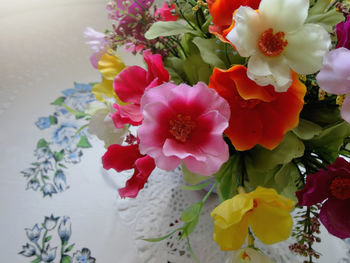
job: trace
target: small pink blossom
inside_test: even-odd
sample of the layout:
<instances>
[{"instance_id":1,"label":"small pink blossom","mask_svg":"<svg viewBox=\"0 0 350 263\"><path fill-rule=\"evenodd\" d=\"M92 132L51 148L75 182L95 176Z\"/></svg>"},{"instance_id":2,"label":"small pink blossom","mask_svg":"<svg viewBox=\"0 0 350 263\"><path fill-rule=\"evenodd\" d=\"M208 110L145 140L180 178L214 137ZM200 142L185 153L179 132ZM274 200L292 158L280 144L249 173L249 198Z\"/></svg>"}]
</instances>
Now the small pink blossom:
<instances>
[{"instance_id":1,"label":"small pink blossom","mask_svg":"<svg viewBox=\"0 0 350 263\"><path fill-rule=\"evenodd\" d=\"M320 88L329 93L338 94L336 95L350 94L350 50L342 47L342 48L335 49L329 52L324 58L323 66L316 78ZM348 95L345 99L342 106L341 111L341 115L343 119L350 123L350 96Z\"/></svg>"},{"instance_id":2,"label":"small pink blossom","mask_svg":"<svg viewBox=\"0 0 350 263\"><path fill-rule=\"evenodd\" d=\"M148 155L155 159L156 165L160 168L169 171L174 169L183 161L189 170L196 173L204 175L211 175L219 170L222 164L228 159L229 155L228 147L223 138L223 132L227 128L230 115L230 108L226 100L219 96L215 90L208 88L206 84L200 82L193 87L183 84L177 86L171 83L167 83L146 91L141 101L141 108L144 118L143 122L138 131L138 135L140 140L140 152Z\"/></svg>"},{"instance_id":3,"label":"small pink blossom","mask_svg":"<svg viewBox=\"0 0 350 263\"><path fill-rule=\"evenodd\" d=\"M107 48L108 44L107 40L105 38L105 34L102 33L94 30L93 28L89 27L87 27L84 32L84 37L87 39L86 44L88 44L94 52L90 57L90 61L93 66L93 67L97 68L98 61L100 60L101 56L107 52Z\"/></svg>"},{"instance_id":4,"label":"small pink blossom","mask_svg":"<svg viewBox=\"0 0 350 263\"><path fill-rule=\"evenodd\" d=\"M175 21L178 19L178 15L175 12L175 4L173 4L170 6L169 7L168 3L164 3L162 7L157 9L155 12L155 19L158 21Z\"/></svg>"},{"instance_id":5,"label":"small pink blossom","mask_svg":"<svg viewBox=\"0 0 350 263\"><path fill-rule=\"evenodd\" d=\"M144 59L148 67L147 71L139 66L132 66L125 69L115 77L113 85L115 92L120 99L122 101L126 103L132 103L127 105L119 105L115 104L114 107L116 110L111 116L114 123L117 128L123 127L127 123L135 126L140 125L143 119L140 109L140 104L141 98L146 90L148 90L165 82L169 82L169 72L165 69L160 54L152 55L150 51L147 49L144 53Z\"/></svg>"}]
</instances>

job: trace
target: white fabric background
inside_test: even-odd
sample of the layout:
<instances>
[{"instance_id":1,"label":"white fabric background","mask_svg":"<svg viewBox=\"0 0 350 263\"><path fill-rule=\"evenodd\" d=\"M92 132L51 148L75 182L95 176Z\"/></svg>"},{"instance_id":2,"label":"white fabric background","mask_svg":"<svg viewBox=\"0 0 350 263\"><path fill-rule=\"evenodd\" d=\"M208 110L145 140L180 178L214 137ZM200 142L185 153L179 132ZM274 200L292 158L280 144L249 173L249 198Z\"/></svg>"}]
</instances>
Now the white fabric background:
<instances>
[{"instance_id":1,"label":"white fabric background","mask_svg":"<svg viewBox=\"0 0 350 263\"><path fill-rule=\"evenodd\" d=\"M147 207L147 202L139 203L132 201L131 209L127 212L129 204L118 201L116 186L124 181L115 172L106 173L101 169L100 158L104 152L103 145L98 140L93 141L94 148L85 150L82 162L69 168L69 175L67 179L70 189L51 198L43 198L41 193L25 190L26 182L20 172L33 161L33 152L36 142L45 134L33 124L39 117L50 114L53 109L50 103L60 96L60 91L73 87L73 82L87 83L99 81L100 77L98 72L89 65L90 49L84 44L83 33L86 26L91 26L97 30L102 31L109 26L105 10L105 1L100 0L0 0L0 128L0 243L0 262L13 263L30 262L30 260L18 254L27 241L24 229L43 221L44 217L53 214L57 216L70 216L72 223L72 240L78 249L88 247L98 263L122 263L151 262L145 256L148 248L151 254L157 250L133 240L148 227L157 235L161 225L144 219L147 214L156 210L155 206ZM327 237L328 241L320 246L325 255L319 262L336 262L346 254L346 245L333 237ZM140 63L140 60L126 53L121 53L127 64ZM180 211L169 208L175 214L169 214L169 218L180 216ZM126 224L125 218L136 217L132 224ZM154 262L164 263L162 260L157 261L157 254L152 254ZM154 196L144 193L143 197L154 200ZM212 240L201 240L205 245ZM154 181L159 180L158 171ZM201 234L194 239L200 241ZM186 262L180 259L174 263ZM162 199L163 203L172 201ZM152 225L144 227L145 222ZM201 232L211 230L204 228Z\"/></svg>"}]
</instances>

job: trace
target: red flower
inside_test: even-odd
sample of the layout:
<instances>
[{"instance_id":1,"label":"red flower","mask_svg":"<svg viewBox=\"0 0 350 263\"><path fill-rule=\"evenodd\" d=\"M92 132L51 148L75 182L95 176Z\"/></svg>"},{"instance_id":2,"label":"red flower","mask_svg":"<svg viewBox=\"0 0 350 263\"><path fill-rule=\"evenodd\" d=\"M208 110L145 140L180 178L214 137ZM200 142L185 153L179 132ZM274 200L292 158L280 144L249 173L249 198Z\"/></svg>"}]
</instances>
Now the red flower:
<instances>
[{"instance_id":1,"label":"red flower","mask_svg":"<svg viewBox=\"0 0 350 263\"><path fill-rule=\"evenodd\" d=\"M216 35L223 41L225 41L225 37L229 31L227 31L233 21L233 15L235 11L241 6L248 6L254 9L258 8L261 0L208 0L208 5L209 11L213 18L213 25L209 27L210 32Z\"/></svg>"},{"instance_id":2,"label":"red flower","mask_svg":"<svg viewBox=\"0 0 350 263\"><path fill-rule=\"evenodd\" d=\"M333 164L328 166L326 170L321 170L317 173L308 175L306 179L306 184L302 190L296 192L297 197L300 205L305 206L310 206L319 203L321 203L326 200L322 205L319 216L320 220L326 228L328 232L342 239L350 237L350 163L339 157Z\"/></svg>"},{"instance_id":3,"label":"red flower","mask_svg":"<svg viewBox=\"0 0 350 263\"><path fill-rule=\"evenodd\" d=\"M136 126L141 124L143 119L142 113L140 111L140 101L145 91L161 84L169 81L169 73L164 67L160 54L152 55L150 51L148 50L143 52L145 62L147 63L148 71L138 66L132 66L125 69L118 74L115 78L113 84L114 91L120 99L122 101L126 103L132 103L127 105L121 105L115 104L114 107L116 110L111 116L112 119L116 128L121 128L126 124L130 124Z\"/></svg>"},{"instance_id":4,"label":"red flower","mask_svg":"<svg viewBox=\"0 0 350 263\"><path fill-rule=\"evenodd\" d=\"M140 154L139 149L139 145L137 144L125 146L116 144L109 146L107 151L102 158L103 167L108 170L112 168L119 172L130 169L134 169L134 173L132 177L127 181L124 188L119 189L119 195L124 198L127 197L136 197L138 193L144 186L155 167L155 163L153 159L149 156Z\"/></svg>"},{"instance_id":5,"label":"red flower","mask_svg":"<svg viewBox=\"0 0 350 263\"><path fill-rule=\"evenodd\" d=\"M275 148L282 140L286 132L298 125L299 118L299 114L304 104L303 98L306 92L305 86L299 81L296 73L292 72L293 80L292 84L286 92L275 92L272 85L261 87L247 77L247 70L244 66L238 65L226 70L222 70L215 68L210 79L209 87L215 89L221 96L227 100L230 105L231 113L229 126L224 132L229 138L236 149L241 151L248 150L259 144L269 149Z\"/></svg>"}]
</instances>

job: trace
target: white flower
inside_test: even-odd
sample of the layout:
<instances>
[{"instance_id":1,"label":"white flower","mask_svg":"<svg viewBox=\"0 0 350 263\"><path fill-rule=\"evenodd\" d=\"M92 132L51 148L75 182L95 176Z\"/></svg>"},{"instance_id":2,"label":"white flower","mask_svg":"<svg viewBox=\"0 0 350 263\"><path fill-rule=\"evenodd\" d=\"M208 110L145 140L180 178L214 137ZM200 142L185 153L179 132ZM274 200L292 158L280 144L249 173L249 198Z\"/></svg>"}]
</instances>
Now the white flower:
<instances>
[{"instance_id":1,"label":"white flower","mask_svg":"<svg viewBox=\"0 0 350 263\"><path fill-rule=\"evenodd\" d=\"M45 216L44 224L43 225L45 229L49 231L55 228L57 224L57 222L59 218L60 217L54 217L52 213L50 217Z\"/></svg>"},{"instance_id":2,"label":"white flower","mask_svg":"<svg viewBox=\"0 0 350 263\"><path fill-rule=\"evenodd\" d=\"M30 257L36 254L36 248L34 246L27 243L26 245L22 246L22 251L18 253L21 254L26 257Z\"/></svg>"},{"instance_id":3,"label":"white flower","mask_svg":"<svg viewBox=\"0 0 350 263\"><path fill-rule=\"evenodd\" d=\"M330 37L326 30L320 25L316 24L304 24L308 14L309 0L261 0L258 13L250 7L242 6L239 8L234 16L235 24L233 28L226 37L235 47L241 56L245 57L249 57L247 76L261 86L270 85L274 85L276 92L283 92L287 90L292 83L291 74L291 69L299 74L311 74L316 72L322 67L323 57L328 52L331 42Z\"/></svg>"},{"instance_id":4,"label":"white flower","mask_svg":"<svg viewBox=\"0 0 350 263\"><path fill-rule=\"evenodd\" d=\"M103 103L98 105L91 105L90 111L92 111L95 113L91 117L88 130L91 134L95 134L99 139L105 141L105 148L113 144L119 144L123 142L123 139L127 132L127 127L125 124L124 128L120 129L115 128L115 126L110 115L111 111L109 110L114 110L114 108L110 108L109 106Z\"/></svg>"},{"instance_id":5,"label":"white flower","mask_svg":"<svg viewBox=\"0 0 350 263\"><path fill-rule=\"evenodd\" d=\"M62 242L62 243L66 243L69 240L72 233L71 226L71 222L69 217L64 216L60 223L59 227L58 228L58 233L60 238Z\"/></svg>"},{"instance_id":6,"label":"white flower","mask_svg":"<svg viewBox=\"0 0 350 263\"><path fill-rule=\"evenodd\" d=\"M245 247L247 248L242 248L233 252L231 257L225 262L228 263L246 263L250 262L253 263L274 263L274 261L262 253L254 249Z\"/></svg>"},{"instance_id":7,"label":"white flower","mask_svg":"<svg viewBox=\"0 0 350 263\"><path fill-rule=\"evenodd\" d=\"M31 229L27 228L25 229L26 233L27 236L30 241L35 242L39 240L42 228L40 228L39 229L38 224L35 224L33 228Z\"/></svg>"},{"instance_id":8,"label":"white flower","mask_svg":"<svg viewBox=\"0 0 350 263\"><path fill-rule=\"evenodd\" d=\"M41 260L45 262L52 262L56 257L56 253L57 247L51 248L50 247L49 243L43 252L42 252L41 256Z\"/></svg>"}]
</instances>

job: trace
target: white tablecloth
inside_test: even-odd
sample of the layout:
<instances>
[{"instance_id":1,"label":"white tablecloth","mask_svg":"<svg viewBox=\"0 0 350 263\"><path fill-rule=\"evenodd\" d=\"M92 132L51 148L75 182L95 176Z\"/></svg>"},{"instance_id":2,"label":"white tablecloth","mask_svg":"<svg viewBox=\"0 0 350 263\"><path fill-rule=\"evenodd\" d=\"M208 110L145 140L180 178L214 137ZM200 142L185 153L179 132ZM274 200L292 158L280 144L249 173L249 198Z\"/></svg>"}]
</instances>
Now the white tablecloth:
<instances>
[{"instance_id":1,"label":"white tablecloth","mask_svg":"<svg viewBox=\"0 0 350 263\"><path fill-rule=\"evenodd\" d=\"M81 123L64 112L61 107L50 104L60 97L65 97L65 103L82 108L90 98L85 90L89 87L87 83L100 81L100 75L89 64L90 49L84 44L83 31L87 25L101 31L109 27L105 9L105 1L91 0L2 0L0 12L1 35L0 40L0 121L1 125L0 134L0 207L1 211L0 224L0 262L15 263L35 261L41 253L42 262L66 262L70 257L72 262L129 263L137 262L178 263L190 261L182 244L172 239L159 244L146 243L138 239L165 233L176 225L181 212L181 203L191 203L192 199L201 198L201 193L184 193L175 188L181 183L181 176L177 170L169 180L159 169L149 178L153 184L140 193L140 200L119 200L116 189L123 184L128 173L123 176L113 172L105 172L101 167L100 158L105 150L100 142L88 134L80 135L74 145L85 135L80 147L70 147L66 145L72 133ZM193 247L203 262L220 262L216 245L210 240L212 227L208 213L217 200L212 197L197 231L193 238ZM346 254L346 244L335 238L328 236L319 249L326 255L318 262L339 262ZM62 158L59 162L67 167L55 167L54 157L36 146L40 138L42 143L48 142L57 159ZM140 63L140 59L136 59L129 54L121 53L127 64ZM47 172L48 177L37 176L37 182L32 173L39 169ZM72 154L59 157L60 149ZM62 251L62 239L67 241ZM165 187L154 188L165 183ZM90 144L94 147L86 148Z\"/></svg>"}]
</instances>

